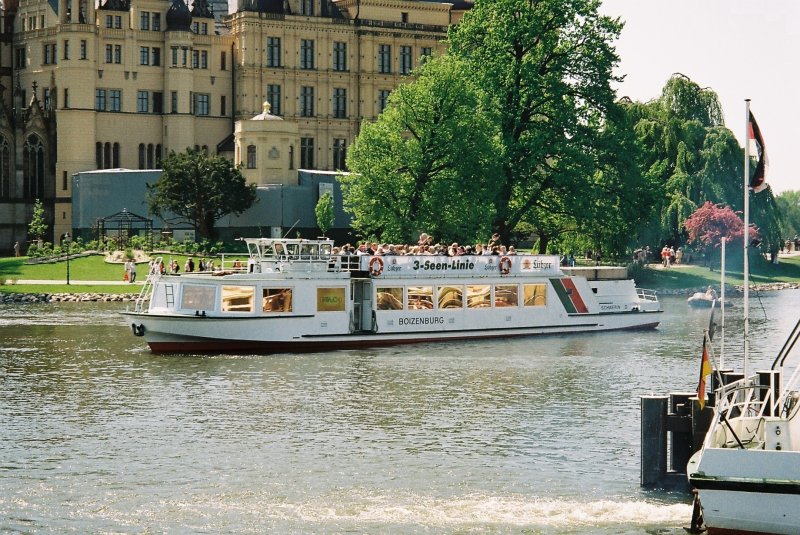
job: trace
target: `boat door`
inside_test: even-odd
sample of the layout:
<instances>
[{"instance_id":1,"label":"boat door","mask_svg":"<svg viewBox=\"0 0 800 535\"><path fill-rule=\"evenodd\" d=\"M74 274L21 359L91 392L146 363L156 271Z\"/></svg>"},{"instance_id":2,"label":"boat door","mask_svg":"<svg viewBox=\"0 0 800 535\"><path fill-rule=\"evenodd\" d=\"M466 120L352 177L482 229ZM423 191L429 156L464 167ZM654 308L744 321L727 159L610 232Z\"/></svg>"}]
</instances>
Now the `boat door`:
<instances>
[{"instance_id":1,"label":"boat door","mask_svg":"<svg viewBox=\"0 0 800 535\"><path fill-rule=\"evenodd\" d=\"M374 331L375 329L372 302L372 281L369 279L357 279L352 281L351 296L352 294L352 322L354 331Z\"/></svg>"}]
</instances>

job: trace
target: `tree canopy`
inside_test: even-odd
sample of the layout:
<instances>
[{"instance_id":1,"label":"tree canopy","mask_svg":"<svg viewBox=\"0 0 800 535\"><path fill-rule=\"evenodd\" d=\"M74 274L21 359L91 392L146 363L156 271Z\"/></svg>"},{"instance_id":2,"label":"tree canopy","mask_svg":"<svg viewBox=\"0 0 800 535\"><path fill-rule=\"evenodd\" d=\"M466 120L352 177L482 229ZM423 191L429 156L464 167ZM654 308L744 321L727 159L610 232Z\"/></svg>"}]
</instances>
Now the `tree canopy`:
<instances>
[{"instance_id":1,"label":"tree canopy","mask_svg":"<svg viewBox=\"0 0 800 535\"><path fill-rule=\"evenodd\" d=\"M494 211L492 225L506 241L517 224L528 221L544 239L567 229L578 230L582 218L590 219L589 212L608 214L620 209L618 197L607 203L604 193L618 188L609 183L620 178L619 170L608 171L602 164L609 159L609 149L618 142L611 134L620 131L605 128L614 104L614 93L610 86L612 70L619 60L611 44L621 30L621 22L598 14L597 0L554 0L535 2L524 0L479 1L449 33L450 53L466 60L470 76L483 91L484 106L499 135L497 188L493 199ZM604 181L607 188L594 188Z\"/></svg>"},{"instance_id":2,"label":"tree canopy","mask_svg":"<svg viewBox=\"0 0 800 535\"><path fill-rule=\"evenodd\" d=\"M214 238L214 223L222 217L229 214L240 214L252 206L256 199L255 184L247 184L239 168L222 156L209 156L201 151L187 149L186 153L176 153L172 151L162 162L163 172L155 184L148 184L147 199L151 213L170 223L190 223L201 237L209 239Z\"/></svg>"},{"instance_id":3,"label":"tree canopy","mask_svg":"<svg viewBox=\"0 0 800 535\"><path fill-rule=\"evenodd\" d=\"M359 233L389 241L412 243L422 230L439 239L471 240L485 230L486 210L490 210L494 177L492 160L495 149L491 128L480 111L478 95L466 79L463 63L454 57L446 56L427 61L417 73L418 77L414 82L401 85L391 93L388 106L375 123L365 124L348 152L347 166L353 173L341 177L346 209L353 214L353 226Z\"/></svg>"}]
</instances>

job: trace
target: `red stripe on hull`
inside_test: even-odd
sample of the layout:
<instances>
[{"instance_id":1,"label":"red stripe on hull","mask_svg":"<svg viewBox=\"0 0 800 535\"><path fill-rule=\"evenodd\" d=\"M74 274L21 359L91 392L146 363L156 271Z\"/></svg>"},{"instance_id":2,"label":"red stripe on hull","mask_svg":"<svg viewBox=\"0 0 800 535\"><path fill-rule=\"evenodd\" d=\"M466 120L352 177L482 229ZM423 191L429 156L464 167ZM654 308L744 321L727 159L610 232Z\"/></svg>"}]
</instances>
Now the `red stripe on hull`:
<instances>
[{"instance_id":1,"label":"red stripe on hull","mask_svg":"<svg viewBox=\"0 0 800 535\"><path fill-rule=\"evenodd\" d=\"M564 286L567 290L567 294L568 294L577 312L582 314L588 313L588 309L572 279L565 278L560 280Z\"/></svg>"}]
</instances>

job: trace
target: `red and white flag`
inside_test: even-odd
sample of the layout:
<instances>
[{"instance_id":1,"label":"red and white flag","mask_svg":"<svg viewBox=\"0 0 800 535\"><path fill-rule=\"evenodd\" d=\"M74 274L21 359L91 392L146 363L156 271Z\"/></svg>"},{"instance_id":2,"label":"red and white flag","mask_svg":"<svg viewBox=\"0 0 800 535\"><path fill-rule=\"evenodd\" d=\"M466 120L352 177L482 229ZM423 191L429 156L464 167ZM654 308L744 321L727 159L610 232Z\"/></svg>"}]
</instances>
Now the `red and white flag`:
<instances>
[{"instance_id":1,"label":"red and white flag","mask_svg":"<svg viewBox=\"0 0 800 535\"><path fill-rule=\"evenodd\" d=\"M757 193L767 188L767 184L765 180L768 167L768 160L765 145L758 125L751 111L748 122L748 154L757 157L757 163L755 171L750 179L749 186L755 193Z\"/></svg>"}]
</instances>

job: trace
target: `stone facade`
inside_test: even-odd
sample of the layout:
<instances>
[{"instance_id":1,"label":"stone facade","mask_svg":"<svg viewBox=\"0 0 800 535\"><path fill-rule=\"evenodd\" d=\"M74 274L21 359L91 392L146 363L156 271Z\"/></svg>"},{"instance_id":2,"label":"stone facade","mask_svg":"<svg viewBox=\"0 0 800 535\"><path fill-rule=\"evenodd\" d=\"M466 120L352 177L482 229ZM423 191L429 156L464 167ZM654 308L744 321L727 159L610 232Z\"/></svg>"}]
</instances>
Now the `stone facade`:
<instances>
[{"instance_id":1,"label":"stone facade","mask_svg":"<svg viewBox=\"0 0 800 535\"><path fill-rule=\"evenodd\" d=\"M97 5L90 0L13 0L4 2L0 27L0 251L9 251L16 240L24 244L34 201L42 198L55 241L72 229L71 176L82 171L117 168L154 169L166 153L192 147L238 159L247 168L247 150L235 151L236 121L253 119L269 101L271 113L289 123L277 154L294 168L328 170L343 169L346 152L363 122L375 119L385 105L388 94L426 56L443 52L448 25L458 22L470 3L414 0L242 0L231 15L213 12L224 4L195 0L190 7L182 0L103 0ZM293 174L272 171L260 174L259 183L291 184ZM256 151L268 157L273 147L257 146Z\"/></svg>"}]
</instances>

